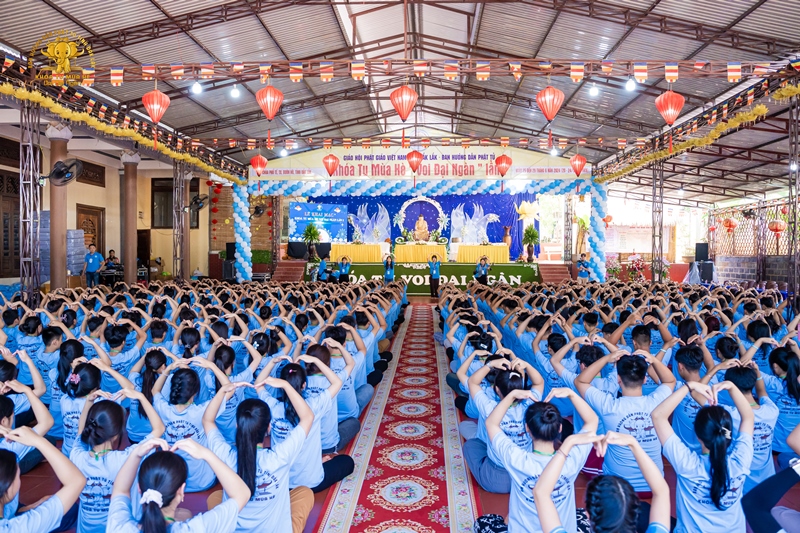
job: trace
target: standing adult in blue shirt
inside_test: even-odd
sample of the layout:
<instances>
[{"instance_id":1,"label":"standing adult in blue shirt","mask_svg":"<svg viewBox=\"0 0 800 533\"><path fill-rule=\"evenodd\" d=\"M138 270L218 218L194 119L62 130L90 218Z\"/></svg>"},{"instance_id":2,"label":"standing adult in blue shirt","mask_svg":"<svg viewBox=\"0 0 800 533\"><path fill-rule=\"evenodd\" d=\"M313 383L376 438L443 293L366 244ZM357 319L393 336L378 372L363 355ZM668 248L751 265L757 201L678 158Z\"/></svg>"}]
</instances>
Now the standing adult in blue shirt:
<instances>
[{"instance_id":1,"label":"standing adult in blue shirt","mask_svg":"<svg viewBox=\"0 0 800 533\"><path fill-rule=\"evenodd\" d=\"M328 260L330 259L330 255L326 254L322 259L318 267L318 276L321 281L327 281L329 277L327 270L328 264Z\"/></svg>"},{"instance_id":2,"label":"standing adult in blue shirt","mask_svg":"<svg viewBox=\"0 0 800 533\"><path fill-rule=\"evenodd\" d=\"M589 263L586 259L586 254L582 253L579 260L576 265L578 270L578 282L583 284L589 282Z\"/></svg>"},{"instance_id":3,"label":"standing adult in blue shirt","mask_svg":"<svg viewBox=\"0 0 800 533\"><path fill-rule=\"evenodd\" d=\"M339 268L339 277L338 282L341 284L349 281L349 274L351 267L351 262L349 257L344 256L340 259Z\"/></svg>"},{"instance_id":4,"label":"standing adult in blue shirt","mask_svg":"<svg viewBox=\"0 0 800 533\"><path fill-rule=\"evenodd\" d=\"M432 298L438 298L438 291L440 279L440 268L441 264L439 260L437 255L433 254L429 259L428 263L429 267L430 283L430 294Z\"/></svg>"},{"instance_id":5,"label":"standing adult in blue shirt","mask_svg":"<svg viewBox=\"0 0 800 533\"><path fill-rule=\"evenodd\" d=\"M474 277L480 284L484 285L488 285L488 273L491 267L491 265L488 260L486 256L482 256L476 266Z\"/></svg>"},{"instance_id":6,"label":"standing adult in blue shirt","mask_svg":"<svg viewBox=\"0 0 800 533\"><path fill-rule=\"evenodd\" d=\"M81 274L86 276L86 283L89 288L96 286L99 280L99 272L103 266L104 260L103 256L98 252L94 243L89 245L89 252L85 257L85 263Z\"/></svg>"},{"instance_id":7,"label":"standing adult in blue shirt","mask_svg":"<svg viewBox=\"0 0 800 533\"><path fill-rule=\"evenodd\" d=\"M394 271L394 266L393 257L390 253L385 256L383 263L384 265L384 280L386 284L393 282L395 274Z\"/></svg>"}]
</instances>

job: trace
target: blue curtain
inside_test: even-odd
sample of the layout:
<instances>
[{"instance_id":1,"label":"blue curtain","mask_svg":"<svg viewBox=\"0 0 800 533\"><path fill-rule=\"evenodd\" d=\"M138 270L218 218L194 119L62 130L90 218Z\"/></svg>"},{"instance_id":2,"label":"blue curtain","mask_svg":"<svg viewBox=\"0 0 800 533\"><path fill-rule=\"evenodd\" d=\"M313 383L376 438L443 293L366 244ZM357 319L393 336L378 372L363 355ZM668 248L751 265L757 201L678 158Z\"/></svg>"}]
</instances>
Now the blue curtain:
<instances>
[{"instance_id":1,"label":"blue curtain","mask_svg":"<svg viewBox=\"0 0 800 533\"><path fill-rule=\"evenodd\" d=\"M522 222L517 220L518 216L514 207L522 201L533 201L536 195L527 193L513 195L503 194L434 196L430 198L441 204L444 213L450 218L452 210L464 203L465 214L472 215L474 211L474 204L480 205L486 213L496 214L501 221L488 224L487 234L490 242L501 242L504 234L503 226L509 226L512 239L510 254L513 261L522 253ZM392 240L400 236L401 230L393 222L395 216L406 201L413 198L409 196L384 196L338 197L323 196L309 198L308 202L341 205L346 206L349 214L355 214L361 205L366 204L369 217L377 213L379 204L383 204L387 210L392 221ZM412 203L406 210L404 227L412 231L418 216L422 215L427 223L429 230L433 231L439 227L437 209L429 203L420 201ZM450 238L450 222L441 236ZM348 231L348 239L352 240L353 228L349 224Z\"/></svg>"},{"instance_id":2,"label":"blue curtain","mask_svg":"<svg viewBox=\"0 0 800 533\"><path fill-rule=\"evenodd\" d=\"M511 226L512 245L510 252L511 259L514 260L521 254L525 253L525 247L522 243L522 239L524 231L524 221L519 220L514 206L518 206L523 202L535 202L537 196L533 193L520 193L510 196L513 199L512 210L513 219L509 219L509 223L503 223ZM535 255L540 254L540 245L535 245ZM539 232L539 221L535 220L535 229Z\"/></svg>"}]
</instances>

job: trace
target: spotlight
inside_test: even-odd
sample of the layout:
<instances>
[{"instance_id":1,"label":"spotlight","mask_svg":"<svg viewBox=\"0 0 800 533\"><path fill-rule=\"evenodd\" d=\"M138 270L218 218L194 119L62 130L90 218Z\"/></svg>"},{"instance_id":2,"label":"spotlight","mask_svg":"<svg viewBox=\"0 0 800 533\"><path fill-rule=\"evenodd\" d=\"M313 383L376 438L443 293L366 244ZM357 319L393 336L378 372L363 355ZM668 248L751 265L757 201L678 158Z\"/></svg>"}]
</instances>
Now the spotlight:
<instances>
[{"instance_id":1,"label":"spotlight","mask_svg":"<svg viewBox=\"0 0 800 533\"><path fill-rule=\"evenodd\" d=\"M597 88L595 83L592 83L592 85L589 91L590 96L594 97L598 96L599 92L599 89Z\"/></svg>"},{"instance_id":2,"label":"spotlight","mask_svg":"<svg viewBox=\"0 0 800 533\"><path fill-rule=\"evenodd\" d=\"M681 185L681 186L677 192L678 196L683 197L684 193L683 185Z\"/></svg>"},{"instance_id":3,"label":"spotlight","mask_svg":"<svg viewBox=\"0 0 800 533\"><path fill-rule=\"evenodd\" d=\"M637 85L634 79L633 78L629 78L626 83L625 87L627 91L633 91L636 89L636 85Z\"/></svg>"},{"instance_id":4,"label":"spotlight","mask_svg":"<svg viewBox=\"0 0 800 533\"><path fill-rule=\"evenodd\" d=\"M236 84L234 84L233 87L230 92L230 96L234 98L238 98L240 96L240 92Z\"/></svg>"},{"instance_id":5,"label":"spotlight","mask_svg":"<svg viewBox=\"0 0 800 533\"><path fill-rule=\"evenodd\" d=\"M288 151L284 148L285 149L281 149L280 154L281 157L284 157L288 155Z\"/></svg>"},{"instance_id":6,"label":"spotlight","mask_svg":"<svg viewBox=\"0 0 800 533\"><path fill-rule=\"evenodd\" d=\"M558 152L556 148L554 147L553 147L550 152L550 155L556 157L554 156L558 156Z\"/></svg>"},{"instance_id":7,"label":"spotlight","mask_svg":"<svg viewBox=\"0 0 800 533\"><path fill-rule=\"evenodd\" d=\"M798 167L796 162L792 162L790 165L790 169L791 171L795 171L799 168Z\"/></svg>"},{"instance_id":8,"label":"spotlight","mask_svg":"<svg viewBox=\"0 0 800 533\"><path fill-rule=\"evenodd\" d=\"M203 89L201 85L200 85L198 81L195 81L191 88L192 93L197 94L198 94L202 93Z\"/></svg>"}]
</instances>

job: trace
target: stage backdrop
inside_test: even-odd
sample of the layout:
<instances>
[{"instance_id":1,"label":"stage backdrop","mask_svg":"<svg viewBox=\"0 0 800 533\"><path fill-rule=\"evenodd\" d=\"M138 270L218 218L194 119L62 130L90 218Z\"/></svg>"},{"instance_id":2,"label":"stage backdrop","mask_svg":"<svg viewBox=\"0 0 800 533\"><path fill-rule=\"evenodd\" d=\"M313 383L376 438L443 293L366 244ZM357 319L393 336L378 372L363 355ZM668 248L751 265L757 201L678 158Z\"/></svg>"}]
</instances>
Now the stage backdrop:
<instances>
[{"instance_id":1,"label":"stage backdrop","mask_svg":"<svg viewBox=\"0 0 800 533\"><path fill-rule=\"evenodd\" d=\"M449 220L452 212L459 204L464 204L464 213L471 216L474 211L474 203L482 207L484 214L497 214L499 222L489 223L487 233L490 242L496 243L501 242L504 234L504 226L509 226L512 239L510 257L515 260L523 251L522 241L523 221L519 220L515 207L524 201L535 202L535 195L528 193L505 195L454 195L429 197L441 205L443 213L448 217L448 225L441 235L450 239L451 221ZM373 196L339 197L321 196L308 198L309 204L324 204L334 200L337 204L345 206L348 212L355 213L361 205L367 204L369 217L378 212L378 205L383 204L386 208L392 221L392 242L401 235L401 230L393 221L404 203L415 198L411 196ZM404 227L412 231L419 215L423 215L430 232L440 228L437 221L439 213L433 204L423 201L415 201L406 208ZM353 226L348 224L347 233L348 242L353 240ZM538 221L536 225L538 231Z\"/></svg>"},{"instance_id":2,"label":"stage backdrop","mask_svg":"<svg viewBox=\"0 0 800 533\"><path fill-rule=\"evenodd\" d=\"M347 242L347 222L348 211L347 206L323 201L317 203L291 202L289 209L289 241L302 241L302 236L308 224L313 222L320 232L320 243L340 243Z\"/></svg>"}]
</instances>

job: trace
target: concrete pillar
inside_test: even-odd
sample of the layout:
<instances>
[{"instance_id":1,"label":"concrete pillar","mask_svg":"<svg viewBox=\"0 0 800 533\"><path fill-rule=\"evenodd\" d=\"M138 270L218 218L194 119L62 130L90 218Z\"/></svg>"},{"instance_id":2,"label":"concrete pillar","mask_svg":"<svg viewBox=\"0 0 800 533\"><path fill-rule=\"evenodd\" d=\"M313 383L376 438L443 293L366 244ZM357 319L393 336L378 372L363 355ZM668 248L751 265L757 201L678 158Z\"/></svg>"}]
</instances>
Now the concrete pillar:
<instances>
[{"instance_id":1,"label":"concrete pillar","mask_svg":"<svg viewBox=\"0 0 800 533\"><path fill-rule=\"evenodd\" d=\"M50 183L49 188L50 210L50 282L51 290L67 287L67 246L66 242L67 228L67 186L54 186ZM65 160L68 156L68 142L72 137L72 130L67 124L52 122L47 127L45 133L50 143L50 157L51 171L56 162Z\"/></svg>"},{"instance_id":2,"label":"concrete pillar","mask_svg":"<svg viewBox=\"0 0 800 533\"><path fill-rule=\"evenodd\" d=\"M137 167L142 158L137 151L124 150L121 156L124 171L121 190L124 200L122 206L122 244L121 257L124 268L124 281L129 285L136 283L137 275ZM142 259L146 261L149 257Z\"/></svg>"},{"instance_id":3,"label":"concrete pillar","mask_svg":"<svg viewBox=\"0 0 800 533\"><path fill-rule=\"evenodd\" d=\"M193 269L191 262L191 220L189 207L192 197L190 184L194 174L190 172L186 176L186 180L184 186L184 205L186 209L184 211L184 223L183 221L184 234L182 239L181 264L181 268L184 280L190 280Z\"/></svg>"}]
</instances>

